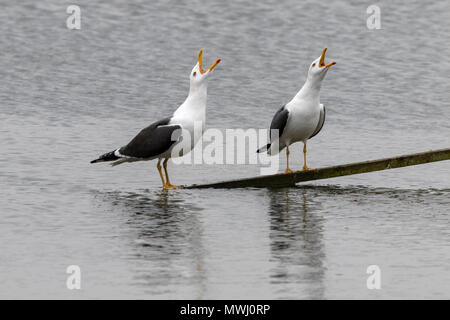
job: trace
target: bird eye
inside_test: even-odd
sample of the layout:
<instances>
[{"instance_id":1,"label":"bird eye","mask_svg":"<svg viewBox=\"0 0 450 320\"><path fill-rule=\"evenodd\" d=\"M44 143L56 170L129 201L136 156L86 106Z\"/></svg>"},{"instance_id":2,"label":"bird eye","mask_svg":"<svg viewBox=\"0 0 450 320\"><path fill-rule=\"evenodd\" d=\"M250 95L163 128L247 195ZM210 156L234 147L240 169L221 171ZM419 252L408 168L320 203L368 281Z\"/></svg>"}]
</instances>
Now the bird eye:
<instances>
[{"instance_id":1,"label":"bird eye","mask_svg":"<svg viewBox=\"0 0 450 320\"><path fill-rule=\"evenodd\" d=\"M193 76L196 76L196 72L193 72Z\"/></svg>"},{"instance_id":2,"label":"bird eye","mask_svg":"<svg viewBox=\"0 0 450 320\"><path fill-rule=\"evenodd\" d=\"M313 62L312 67L315 67L316 63L314 63Z\"/></svg>"}]
</instances>

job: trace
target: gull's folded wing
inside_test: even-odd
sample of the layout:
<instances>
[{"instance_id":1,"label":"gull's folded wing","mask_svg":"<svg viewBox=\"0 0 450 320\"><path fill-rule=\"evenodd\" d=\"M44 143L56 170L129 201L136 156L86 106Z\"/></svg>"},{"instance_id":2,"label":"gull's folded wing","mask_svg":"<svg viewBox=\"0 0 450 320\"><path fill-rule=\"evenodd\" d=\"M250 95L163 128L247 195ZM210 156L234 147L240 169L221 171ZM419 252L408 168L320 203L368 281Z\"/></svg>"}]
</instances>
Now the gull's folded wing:
<instances>
[{"instance_id":1,"label":"gull's folded wing","mask_svg":"<svg viewBox=\"0 0 450 320\"><path fill-rule=\"evenodd\" d=\"M170 118L166 118L156 122L145 128L137 135L125 146L119 149L119 153L125 157L140 158L149 158L154 157L165 152L176 142L177 142L181 134L181 125L169 125Z\"/></svg>"},{"instance_id":2,"label":"gull's folded wing","mask_svg":"<svg viewBox=\"0 0 450 320\"><path fill-rule=\"evenodd\" d=\"M308 138L310 139L316 135L320 132L324 124L326 112L326 110L323 104L320 104L320 116L319 121L315 130L311 136Z\"/></svg>"}]
</instances>

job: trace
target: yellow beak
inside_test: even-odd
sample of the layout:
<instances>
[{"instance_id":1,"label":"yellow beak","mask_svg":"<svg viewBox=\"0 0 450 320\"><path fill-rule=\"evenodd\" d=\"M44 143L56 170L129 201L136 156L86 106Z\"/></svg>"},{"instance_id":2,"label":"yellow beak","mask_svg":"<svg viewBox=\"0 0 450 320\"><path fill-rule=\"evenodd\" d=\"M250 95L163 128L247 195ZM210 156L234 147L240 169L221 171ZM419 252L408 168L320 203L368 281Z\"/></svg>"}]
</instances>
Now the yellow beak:
<instances>
[{"instance_id":1,"label":"yellow beak","mask_svg":"<svg viewBox=\"0 0 450 320\"><path fill-rule=\"evenodd\" d=\"M202 75L208 71L212 71L215 67L221 60L221 59L216 60L207 70L203 70L202 67L202 58L203 50L202 48L199 52L198 59L199 69Z\"/></svg>"},{"instance_id":2,"label":"yellow beak","mask_svg":"<svg viewBox=\"0 0 450 320\"><path fill-rule=\"evenodd\" d=\"M327 67L327 68L331 66L336 64L336 62L334 62L334 61L326 65L325 62L325 54L327 50L327 48L324 48L321 55L319 63L319 67Z\"/></svg>"}]
</instances>

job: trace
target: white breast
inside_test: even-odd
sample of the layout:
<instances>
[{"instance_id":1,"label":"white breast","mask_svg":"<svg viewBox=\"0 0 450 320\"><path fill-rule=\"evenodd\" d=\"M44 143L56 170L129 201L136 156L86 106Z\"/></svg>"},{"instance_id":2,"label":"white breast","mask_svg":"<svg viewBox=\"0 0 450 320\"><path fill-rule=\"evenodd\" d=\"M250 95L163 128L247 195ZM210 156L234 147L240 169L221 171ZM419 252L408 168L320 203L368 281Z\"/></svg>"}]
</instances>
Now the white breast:
<instances>
[{"instance_id":1,"label":"white breast","mask_svg":"<svg viewBox=\"0 0 450 320\"><path fill-rule=\"evenodd\" d=\"M185 141L189 141L192 142L188 145L183 144L184 148L184 152L183 155L192 150L195 146L202 136L205 126L205 112L191 112L175 113L173 118L171 119L170 124L179 124L182 128L182 134L181 138Z\"/></svg>"},{"instance_id":2,"label":"white breast","mask_svg":"<svg viewBox=\"0 0 450 320\"><path fill-rule=\"evenodd\" d=\"M287 110L289 111L289 115L286 127L281 138L288 145L300 141L306 141L314 132L320 118L320 103L313 101L306 101L302 100L302 101L291 102L286 105Z\"/></svg>"}]
</instances>

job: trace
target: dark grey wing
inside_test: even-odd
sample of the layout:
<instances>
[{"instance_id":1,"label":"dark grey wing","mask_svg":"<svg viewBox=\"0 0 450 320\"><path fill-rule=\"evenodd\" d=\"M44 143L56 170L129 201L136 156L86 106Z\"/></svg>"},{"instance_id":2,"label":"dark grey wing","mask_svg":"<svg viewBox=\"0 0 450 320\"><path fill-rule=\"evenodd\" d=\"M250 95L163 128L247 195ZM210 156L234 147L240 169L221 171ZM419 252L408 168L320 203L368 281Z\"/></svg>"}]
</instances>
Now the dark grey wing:
<instances>
[{"instance_id":1,"label":"dark grey wing","mask_svg":"<svg viewBox=\"0 0 450 320\"><path fill-rule=\"evenodd\" d=\"M272 120L270 127L270 134L269 132L270 139L270 143L269 143L262 147L255 152L259 153L267 151L269 152L271 145L273 142L279 139L283 133L289 116L289 111L283 106L276 112ZM273 131L277 130L277 132L273 132Z\"/></svg>"},{"instance_id":2,"label":"dark grey wing","mask_svg":"<svg viewBox=\"0 0 450 320\"><path fill-rule=\"evenodd\" d=\"M320 132L324 124L326 112L326 110L323 104L320 104L320 116L318 124L315 130L311 136L308 138L310 139L316 135Z\"/></svg>"},{"instance_id":3,"label":"dark grey wing","mask_svg":"<svg viewBox=\"0 0 450 320\"><path fill-rule=\"evenodd\" d=\"M283 106L277 111L272 120L270 127L270 141L273 142L273 141L278 139L283 133L288 119L289 113L289 111ZM277 129L278 131L278 136L272 136L272 130L276 130Z\"/></svg>"},{"instance_id":4,"label":"dark grey wing","mask_svg":"<svg viewBox=\"0 0 450 320\"><path fill-rule=\"evenodd\" d=\"M169 124L171 118L166 118L156 122L144 129L137 135L125 146L119 149L119 153L124 156L136 158L148 158L156 156L165 152L177 141L181 134L181 125L169 125Z\"/></svg>"}]
</instances>

